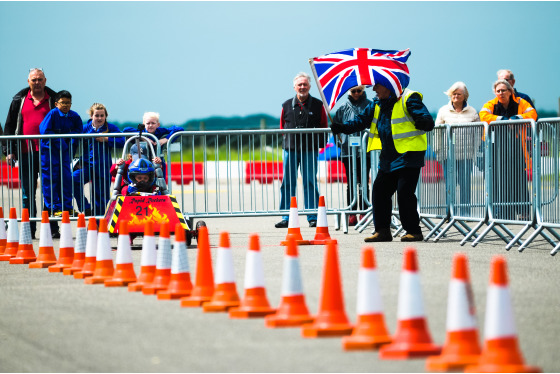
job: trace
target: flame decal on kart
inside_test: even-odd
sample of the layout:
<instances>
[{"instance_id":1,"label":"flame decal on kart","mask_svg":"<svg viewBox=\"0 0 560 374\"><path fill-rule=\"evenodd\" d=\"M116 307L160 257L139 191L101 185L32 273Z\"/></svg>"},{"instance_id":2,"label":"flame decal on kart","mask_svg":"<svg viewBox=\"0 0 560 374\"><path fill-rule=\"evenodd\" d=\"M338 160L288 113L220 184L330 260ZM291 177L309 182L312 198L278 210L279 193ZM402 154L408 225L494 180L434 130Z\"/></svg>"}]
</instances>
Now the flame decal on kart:
<instances>
[{"instance_id":1,"label":"flame decal on kart","mask_svg":"<svg viewBox=\"0 0 560 374\"><path fill-rule=\"evenodd\" d=\"M130 218L129 225L143 225L150 221L154 223L162 224L165 223L169 223L170 221L167 214L161 214L159 210L154 207L151 204L147 206L148 211L146 216L139 216L133 213L130 214Z\"/></svg>"}]
</instances>

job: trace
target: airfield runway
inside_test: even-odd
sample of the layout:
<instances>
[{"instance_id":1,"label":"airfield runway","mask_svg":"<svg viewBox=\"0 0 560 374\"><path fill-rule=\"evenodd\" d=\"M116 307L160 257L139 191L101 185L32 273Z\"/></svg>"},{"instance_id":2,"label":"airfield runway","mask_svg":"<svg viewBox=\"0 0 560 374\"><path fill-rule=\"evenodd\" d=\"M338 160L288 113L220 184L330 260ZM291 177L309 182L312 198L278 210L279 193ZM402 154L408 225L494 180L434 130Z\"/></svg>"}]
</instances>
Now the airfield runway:
<instances>
[{"instance_id":1,"label":"airfield runway","mask_svg":"<svg viewBox=\"0 0 560 374\"><path fill-rule=\"evenodd\" d=\"M225 313L209 314L198 308L182 308L179 301L161 301L152 296L129 292L124 288L107 288L101 285L87 285L73 277L50 273L45 269L29 269L27 265L13 265L0 261L0 372L424 372L425 359L398 361L380 360L376 351L343 352L340 338L303 339L300 328L267 329L262 319L232 320ZM539 366L546 372L560 372L560 364L555 355L560 328L558 321L560 310L558 258L549 256L551 247L543 241L538 241L520 254L515 248L507 252L502 241L492 234L478 247L459 246L460 235L454 231L437 243L412 243L417 248L423 297L429 327L434 343L443 344L445 337L446 303L453 254L460 251L468 255L481 344L483 339L486 298L492 256L499 254L507 259L514 316L520 344L526 363ZM231 237L237 289L242 297L248 234L259 233L267 295L272 306L280 302L284 249L279 243L286 237L286 229L274 229L278 217L206 219L214 262L220 232L228 231ZM397 322L397 303L404 245L398 240L374 245L387 328L394 334ZM360 234L351 228L348 234L333 230L333 217L329 216L330 234L337 241L346 313L353 323L356 319L357 280L363 239L372 229ZM325 246L299 246L299 255L306 301L312 315L318 311ZM188 249L191 277L194 283L196 267L196 244ZM314 237L315 229L307 227L304 217L300 217L302 235L307 239ZM133 251L135 270L139 275L141 251ZM53 245L58 256L58 239ZM33 245L38 252L38 239Z\"/></svg>"}]
</instances>

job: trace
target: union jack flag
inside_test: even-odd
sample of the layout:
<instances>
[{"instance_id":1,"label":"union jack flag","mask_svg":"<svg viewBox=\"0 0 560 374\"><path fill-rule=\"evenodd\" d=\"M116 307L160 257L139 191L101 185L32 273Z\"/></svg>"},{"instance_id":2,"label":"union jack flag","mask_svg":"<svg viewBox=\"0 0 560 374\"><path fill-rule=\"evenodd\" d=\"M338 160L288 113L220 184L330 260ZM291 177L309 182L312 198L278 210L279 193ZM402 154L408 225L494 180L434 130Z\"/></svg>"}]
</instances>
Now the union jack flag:
<instances>
[{"instance_id":1,"label":"union jack flag","mask_svg":"<svg viewBox=\"0 0 560 374\"><path fill-rule=\"evenodd\" d=\"M310 61L323 97L330 110L332 110L336 103L350 88L361 85L372 86L379 83L392 90L393 94L398 97L409 84L409 72L406 62L411 53L409 49L401 51L391 50L380 50L364 48L355 48L333 53L311 59Z\"/></svg>"}]
</instances>

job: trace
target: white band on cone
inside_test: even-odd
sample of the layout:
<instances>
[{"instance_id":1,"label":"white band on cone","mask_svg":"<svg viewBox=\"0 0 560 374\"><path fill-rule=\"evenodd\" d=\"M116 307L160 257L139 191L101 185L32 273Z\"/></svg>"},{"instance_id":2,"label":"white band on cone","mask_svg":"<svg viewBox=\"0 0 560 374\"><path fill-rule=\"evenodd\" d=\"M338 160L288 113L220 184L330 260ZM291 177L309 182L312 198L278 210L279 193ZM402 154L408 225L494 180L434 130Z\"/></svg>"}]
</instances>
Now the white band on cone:
<instances>
[{"instance_id":1,"label":"white band on cone","mask_svg":"<svg viewBox=\"0 0 560 374\"><path fill-rule=\"evenodd\" d=\"M326 207L322 206L319 206L318 208L317 223L317 227L328 227L328 224L326 211Z\"/></svg>"},{"instance_id":2,"label":"white band on cone","mask_svg":"<svg viewBox=\"0 0 560 374\"><path fill-rule=\"evenodd\" d=\"M368 269L360 268L358 276L357 305L357 315L377 314L382 312L383 308L380 290L377 270L373 269Z\"/></svg>"},{"instance_id":3,"label":"white band on cone","mask_svg":"<svg viewBox=\"0 0 560 374\"><path fill-rule=\"evenodd\" d=\"M422 317L425 317L420 280L418 272L411 272L405 270L401 272L400 279L400 284L398 300L398 320L405 320Z\"/></svg>"},{"instance_id":4,"label":"white band on cone","mask_svg":"<svg viewBox=\"0 0 560 374\"><path fill-rule=\"evenodd\" d=\"M189 273L190 271L188 259L186 246L185 242L175 242L172 254L172 258L171 273L174 274Z\"/></svg>"},{"instance_id":5,"label":"white band on cone","mask_svg":"<svg viewBox=\"0 0 560 374\"><path fill-rule=\"evenodd\" d=\"M53 243L50 225L47 223L41 223L40 228L39 248L40 247L52 247Z\"/></svg>"},{"instance_id":6,"label":"white band on cone","mask_svg":"<svg viewBox=\"0 0 560 374\"><path fill-rule=\"evenodd\" d=\"M155 243L155 236L144 236L142 246L141 266L156 266L156 259L157 255Z\"/></svg>"},{"instance_id":7,"label":"white band on cone","mask_svg":"<svg viewBox=\"0 0 560 374\"><path fill-rule=\"evenodd\" d=\"M96 260L98 261L109 260L113 260L112 254L112 250L111 248L109 234L105 232L99 232L97 240L97 247Z\"/></svg>"},{"instance_id":8,"label":"white band on cone","mask_svg":"<svg viewBox=\"0 0 560 374\"><path fill-rule=\"evenodd\" d=\"M476 328L476 317L474 314L474 307L471 303L467 289L467 283L456 279L451 279L449 286L449 292L447 310L447 318L446 327L447 331L453 331L470 330Z\"/></svg>"},{"instance_id":9,"label":"white band on cone","mask_svg":"<svg viewBox=\"0 0 560 374\"><path fill-rule=\"evenodd\" d=\"M261 252L259 251L248 250L247 252L244 285L245 289L248 289L260 287L264 287L264 276L262 259Z\"/></svg>"},{"instance_id":10,"label":"white band on cone","mask_svg":"<svg viewBox=\"0 0 560 374\"><path fill-rule=\"evenodd\" d=\"M234 274L233 261L233 256L232 251L228 248L223 248L219 247L217 251L215 282L216 284L231 283L235 282Z\"/></svg>"},{"instance_id":11,"label":"white band on cone","mask_svg":"<svg viewBox=\"0 0 560 374\"><path fill-rule=\"evenodd\" d=\"M0 221L0 240L2 239L6 239L7 237L7 235L5 227L4 219L2 218Z\"/></svg>"},{"instance_id":12,"label":"white band on cone","mask_svg":"<svg viewBox=\"0 0 560 374\"><path fill-rule=\"evenodd\" d=\"M74 253L85 253L88 240L88 232L86 228L80 227L76 229L76 236L74 248ZM96 245L96 243L94 247L95 249ZM96 233L94 232L92 231L92 233ZM96 234L95 237L96 239Z\"/></svg>"},{"instance_id":13,"label":"white band on cone","mask_svg":"<svg viewBox=\"0 0 560 374\"><path fill-rule=\"evenodd\" d=\"M7 238L7 242L16 242L16 244L19 240L19 236L18 223L17 219L10 219L8 225Z\"/></svg>"},{"instance_id":14,"label":"white band on cone","mask_svg":"<svg viewBox=\"0 0 560 374\"><path fill-rule=\"evenodd\" d=\"M60 227L60 248L66 248L73 247L72 235L72 231L71 224L69 223L62 223ZM50 230L50 225L46 225L49 226L49 232Z\"/></svg>"},{"instance_id":15,"label":"white band on cone","mask_svg":"<svg viewBox=\"0 0 560 374\"><path fill-rule=\"evenodd\" d=\"M22 229L20 233L19 244L32 244L32 239L29 222L22 222Z\"/></svg>"},{"instance_id":16,"label":"white band on cone","mask_svg":"<svg viewBox=\"0 0 560 374\"><path fill-rule=\"evenodd\" d=\"M130 243L130 235L119 235L118 238L116 261L117 264L127 264L133 262L132 257L132 253Z\"/></svg>"},{"instance_id":17,"label":"white band on cone","mask_svg":"<svg viewBox=\"0 0 560 374\"><path fill-rule=\"evenodd\" d=\"M488 289L486 313L485 318L485 326L484 335L487 340L496 338L517 336L516 331L511 302L510 292L508 287L502 287L494 285L490 285Z\"/></svg>"},{"instance_id":18,"label":"white band on cone","mask_svg":"<svg viewBox=\"0 0 560 374\"><path fill-rule=\"evenodd\" d=\"M156 264L156 268L161 270L162 269L170 269L172 261L171 252L171 248L170 239L166 238L160 237L158 243L158 247Z\"/></svg>"},{"instance_id":19,"label":"white band on cone","mask_svg":"<svg viewBox=\"0 0 560 374\"><path fill-rule=\"evenodd\" d=\"M289 223L288 228L300 228L299 222L298 209L296 208L290 208L289 219Z\"/></svg>"},{"instance_id":20,"label":"white band on cone","mask_svg":"<svg viewBox=\"0 0 560 374\"><path fill-rule=\"evenodd\" d=\"M282 296L288 296L303 295L303 287L299 263L299 259L297 257L289 256L285 256L283 266L282 291Z\"/></svg>"}]
</instances>

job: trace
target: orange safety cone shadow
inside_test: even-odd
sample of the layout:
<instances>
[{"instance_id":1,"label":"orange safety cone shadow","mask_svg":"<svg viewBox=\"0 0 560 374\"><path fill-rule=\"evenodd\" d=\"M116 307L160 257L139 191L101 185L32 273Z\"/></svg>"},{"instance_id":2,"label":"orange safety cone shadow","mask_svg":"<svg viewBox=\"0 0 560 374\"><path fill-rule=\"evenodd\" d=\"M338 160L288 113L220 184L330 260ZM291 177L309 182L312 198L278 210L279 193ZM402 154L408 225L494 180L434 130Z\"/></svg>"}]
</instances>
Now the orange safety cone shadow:
<instances>
[{"instance_id":1,"label":"orange safety cone shadow","mask_svg":"<svg viewBox=\"0 0 560 374\"><path fill-rule=\"evenodd\" d=\"M4 252L0 257L0 261L8 261L17 254L19 241L19 232L18 227L17 212L15 207L10 208L9 216L7 233L6 238L6 246Z\"/></svg>"},{"instance_id":2,"label":"orange safety cone shadow","mask_svg":"<svg viewBox=\"0 0 560 374\"><path fill-rule=\"evenodd\" d=\"M494 256L491 263L490 283L488 287L484 330L485 340L481 355L477 364L466 367L465 372L490 372L503 373L542 372L539 367L526 365L520 350L514 320L511 299L508 282L507 265L504 256Z\"/></svg>"},{"instance_id":3,"label":"orange safety cone shadow","mask_svg":"<svg viewBox=\"0 0 560 374\"><path fill-rule=\"evenodd\" d=\"M119 225L119 232L116 259L116 268L112 277L104 281L105 287L121 287L126 286L130 283L135 282L137 279L134 269L133 263L131 246L128 226L128 222L123 220Z\"/></svg>"},{"instance_id":4,"label":"orange safety cone shadow","mask_svg":"<svg viewBox=\"0 0 560 374\"><path fill-rule=\"evenodd\" d=\"M46 268L52 265L56 264L57 261L53 246L53 242L50 225L49 217L47 211L42 211L42 219L40 229L39 250L36 261L29 263L29 268ZM63 216L65 212L68 218L68 212L64 211Z\"/></svg>"},{"instance_id":5,"label":"orange safety cone shadow","mask_svg":"<svg viewBox=\"0 0 560 374\"><path fill-rule=\"evenodd\" d=\"M152 220L145 223L144 235L142 245L141 263L140 272L136 282L128 284L128 291L133 292L141 291L144 286L153 282L156 269L156 260L157 256L153 225Z\"/></svg>"},{"instance_id":6,"label":"orange safety cone shadow","mask_svg":"<svg viewBox=\"0 0 560 374\"><path fill-rule=\"evenodd\" d=\"M447 329L446 341L442 349L441 355L428 357L426 364L426 369L430 371L446 371L463 369L468 365L476 364L480 356L481 350L478 337L474 301L470 281L467 256L462 253L456 253L453 259L453 271L451 280L449 286L448 297L446 331Z\"/></svg>"},{"instance_id":7,"label":"orange safety cone shadow","mask_svg":"<svg viewBox=\"0 0 560 374\"><path fill-rule=\"evenodd\" d=\"M3 207L0 207L0 255L4 254L6 248L7 236L4 219Z\"/></svg>"},{"instance_id":8,"label":"orange safety cone shadow","mask_svg":"<svg viewBox=\"0 0 560 374\"><path fill-rule=\"evenodd\" d=\"M28 264L36 260L36 255L33 248L31 232L29 218L29 212L27 208L22 208L22 214L21 227L17 253L15 257L12 257L9 261L10 264Z\"/></svg>"},{"instance_id":9,"label":"orange safety cone shadow","mask_svg":"<svg viewBox=\"0 0 560 374\"><path fill-rule=\"evenodd\" d=\"M292 327L300 326L307 323L313 322L313 318L310 314L305 301L305 297L303 293L303 284L301 275L297 244L294 238L290 236L286 249L283 266L282 291L282 296L280 304L277 309L276 313L265 316L265 326L269 328Z\"/></svg>"},{"instance_id":10,"label":"orange safety cone shadow","mask_svg":"<svg viewBox=\"0 0 560 374\"><path fill-rule=\"evenodd\" d=\"M203 304L203 312L225 312L233 307L237 307L240 303L240 299L237 290L234 276L233 255L230 246L230 240L228 232L221 232L220 237L219 246L217 250L216 270L215 281L215 289L211 301L207 302Z\"/></svg>"},{"instance_id":11,"label":"orange safety cone shadow","mask_svg":"<svg viewBox=\"0 0 560 374\"><path fill-rule=\"evenodd\" d=\"M160 225L160 229L156 262L156 269L152 282L143 286L142 289L142 293L146 295L155 295L158 291L167 289L170 281L171 273L171 265L172 259L169 228L169 223L167 222Z\"/></svg>"},{"instance_id":12,"label":"orange safety cone shadow","mask_svg":"<svg viewBox=\"0 0 560 374\"><path fill-rule=\"evenodd\" d=\"M317 221L316 232L314 239L310 241L310 244L315 245L322 245L326 244L327 240L331 239L328 228L328 222L327 218L325 200L324 196L320 196L319 201Z\"/></svg>"},{"instance_id":13,"label":"orange safety cone shadow","mask_svg":"<svg viewBox=\"0 0 560 374\"><path fill-rule=\"evenodd\" d=\"M63 270L63 275L73 275L78 272L82 271L86 261L87 254L92 255L93 267L95 264L95 256L97 237L97 225L94 217L89 218L88 227L86 230L85 221L85 215L81 220L78 216L78 222L76 232L76 237L74 247L74 255L72 263L70 267L65 267ZM61 239L62 237L62 230L61 232ZM91 247L88 251L89 245Z\"/></svg>"},{"instance_id":14,"label":"orange safety cone shadow","mask_svg":"<svg viewBox=\"0 0 560 374\"><path fill-rule=\"evenodd\" d=\"M425 315L421 289L416 251L414 248L409 247L404 250L403 268L400 276L400 280L398 304L398 322L397 329L391 344L383 346L379 352L380 359L405 359L430 356L431 355L439 355L441 351L441 347L433 344Z\"/></svg>"},{"instance_id":15,"label":"orange safety cone shadow","mask_svg":"<svg viewBox=\"0 0 560 374\"><path fill-rule=\"evenodd\" d=\"M303 325L301 332L303 337L310 338L340 336L352 334L353 328L348 319L344 307L344 301L337 250L337 242L334 240L327 241L324 261L321 296L320 301L319 311L313 323Z\"/></svg>"},{"instance_id":16,"label":"orange safety cone shadow","mask_svg":"<svg viewBox=\"0 0 560 374\"><path fill-rule=\"evenodd\" d=\"M74 245L72 237L72 229L69 218L69 212L64 211L62 217L60 230L59 253L58 261L53 265L48 267L48 272L63 272L64 268L71 268L74 258ZM85 215L81 212L78 216L77 230L76 234L78 237L78 231L80 226L85 229Z\"/></svg>"},{"instance_id":17,"label":"orange safety cone shadow","mask_svg":"<svg viewBox=\"0 0 560 374\"><path fill-rule=\"evenodd\" d=\"M85 284L102 284L113 276L114 272L114 267L109 235L107 229L107 221L103 217L99 222L99 228L97 240L96 261L95 269L91 277L87 277L84 281Z\"/></svg>"},{"instance_id":18,"label":"orange safety cone shadow","mask_svg":"<svg viewBox=\"0 0 560 374\"><path fill-rule=\"evenodd\" d=\"M264 276L262 256L260 249L259 238L258 234L251 234L249 240L249 247L246 254L245 281L245 292L239 306L229 309L229 317L233 319L241 319L261 317L275 313L275 309L271 307L267 298L264 280Z\"/></svg>"},{"instance_id":19,"label":"orange safety cone shadow","mask_svg":"<svg viewBox=\"0 0 560 374\"><path fill-rule=\"evenodd\" d=\"M157 292L157 298L160 300L165 300L178 299L190 295L193 287L190 276L190 271L187 252L185 231L180 223L177 223L175 227L175 238L174 247L172 253L172 260L170 281L166 290L161 290Z\"/></svg>"},{"instance_id":20,"label":"orange safety cone shadow","mask_svg":"<svg viewBox=\"0 0 560 374\"><path fill-rule=\"evenodd\" d=\"M300 228L298 211L297 204L297 200L295 196L292 196L291 198L289 218L288 231L287 235L285 240L279 244L284 246L288 245L288 237L293 236L296 241L297 245L308 245L310 244L309 240L304 240L302 236Z\"/></svg>"},{"instance_id":21,"label":"orange safety cone shadow","mask_svg":"<svg viewBox=\"0 0 560 374\"><path fill-rule=\"evenodd\" d=\"M198 247L195 284L193 288L190 296L181 298L181 307L200 307L202 304L211 300L214 292L214 283L208 230L206 226L201 226L198 230L197 245Z\"/></svg>"},{"instance_id":22,"label":"orange safety cone shadow","mask_svg":"<svg viewBox=\"0 0 560 374\"><path fill-rule=\"evenodd\" d=\"M343 337L342 342L342 346L344 350L373 350L391 342L391 337L388 332L385 321L383 310L378 274L376 266L375 255L373 247L364 247L362 250L362 262L358 276L357 305L357 322L351 335Z\"/></svg>"}]
</instances>

